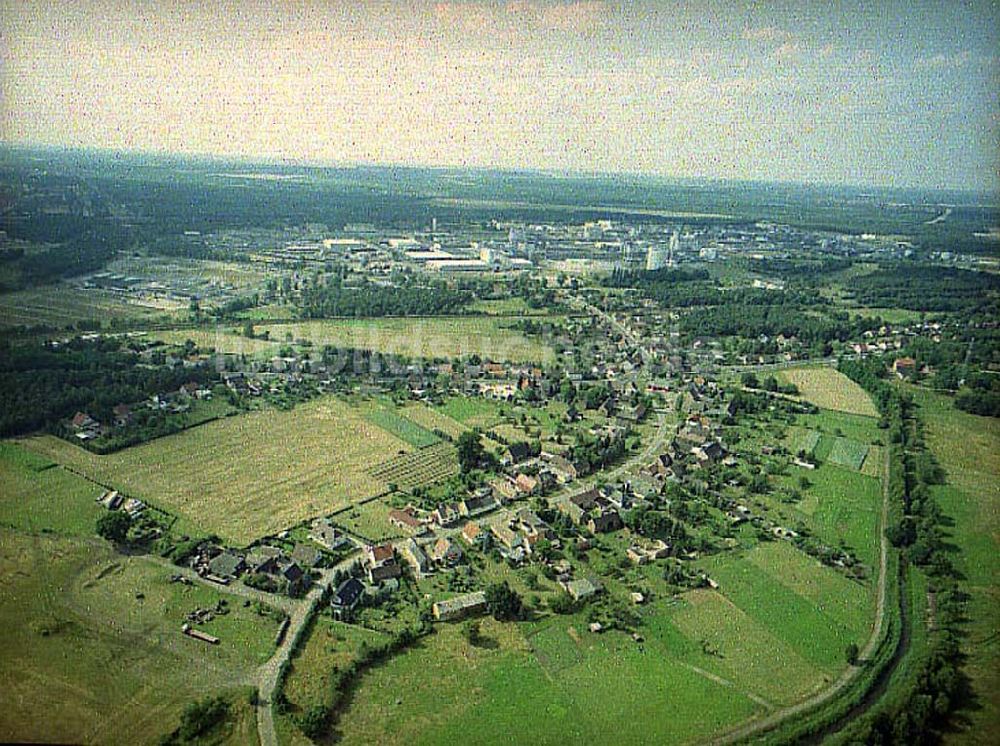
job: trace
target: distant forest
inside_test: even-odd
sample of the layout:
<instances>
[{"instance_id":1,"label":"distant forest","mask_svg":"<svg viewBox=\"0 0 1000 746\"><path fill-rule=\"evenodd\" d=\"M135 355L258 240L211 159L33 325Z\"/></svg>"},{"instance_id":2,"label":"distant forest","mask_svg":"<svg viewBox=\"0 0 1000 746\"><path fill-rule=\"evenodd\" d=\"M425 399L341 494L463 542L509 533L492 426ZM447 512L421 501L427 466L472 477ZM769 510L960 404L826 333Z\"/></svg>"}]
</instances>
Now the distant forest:
<instances>
[{"instance_id":1,"label":"distant forest","mask_svg":"<svg viewBox=\"0 0 1000 746\"><path fill-rule=\"evenodd\" d=\"M849 286L859 303L872 307L901 308L919 311L973 311L996 307L1000 290L1000 277L993 274L946 267L899 264L882 268L872 273L853 278Z\"/></svg>"}]
</instances>

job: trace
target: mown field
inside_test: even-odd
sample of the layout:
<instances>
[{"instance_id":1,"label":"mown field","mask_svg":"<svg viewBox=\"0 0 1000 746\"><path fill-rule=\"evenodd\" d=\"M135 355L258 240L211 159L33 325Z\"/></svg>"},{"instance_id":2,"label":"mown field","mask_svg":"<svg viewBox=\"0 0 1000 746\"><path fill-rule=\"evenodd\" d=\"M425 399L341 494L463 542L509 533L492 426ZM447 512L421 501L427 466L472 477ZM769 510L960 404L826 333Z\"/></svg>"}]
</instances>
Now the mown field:
<instances>
[{"instance_id":1,"label":"mown field","mask_svg":"<svg viewBox=\"0 0 1000 746\"><path fill-rule=\"evenodd\" d=\"M49 435L23 440L24 446L50 459L178 515L203 532L213 532L238 546L316 515L323 514L387 490L388 484L372 476L368 470L372 463L411 449L408 444L368 421L351 406L330 396L303 404L288 412L268 410L232 417L101 457Z\"/></svg>"},{"instance_id":2,"label":"mown field","mask_svg":"<svg viewBox=\"0 0 1000 746\"><path fill-rule=\"evenodd\" d=\"M197 607L214 606L223 595L211 589L170 583L170 569L137 557L127 558L112 552L107 544L95 539L48 536L28 536L0 528L0 621L5 631L0 638L0 685L5 691L4 714L0 721L0 740L78 743L151 744L178 725L181 709L190 702L214 694L237 691L245 703L249 676L269 653L278 623L232 601L230 613L204 628L223 638L219 646L209 646L181 635L180 628L187 613ZM244 743L254 737L252 712L242 704L230 743Z\"/></svg>"},{"instance_id":3,"label":"mown field","mask_svg":"<svg viewBox=\"0 0 1000 746\"><path fill-rule=\"evenodd\" d=\"M436 408L417 403L410 403L403 408L401 413L409 420L432 432L438 430L445 433L455 439L469 428Z\"/></svg>"},{"instance_id":4,"label":"mown field","mask_svg":"<svg viewBox=\"0 0 1000 746\"><path fill-rule=\"evenodd\" d=\"M718 591L705 589L684 594L679 602L657 594L649 605L640 607L642 644L617 631L594 635L587 628L587 610L566 616L548 615L520 625L500 625L486 618L481 625L488 644L474 648L467 643L458 624L436 625L436 632L410 650L369 671L351 694L336 731L345 743L506 743L513 733L531 733L533 743L689 743L720 735L744 720L805 697L832 681L844 667L843 652L847 642L862 644L869 633L873 609L871 588L854 582L816 562L783 541L762 545L742 555L719 554L701 563L721 585ZM331 643L331 661L338 647Z\"/></svg>"},{"instance_id":5,"label":"mown field","mask_svg":"<svg viewBox=\"0 0 1000 746\"><path fill-rule=\"evenodd\" d=\"M802 398L822 408L835 411L872 417L877 417L878 413L868 394L857 384L833 368L824 367L787 368L775 374L779 379L797 386Z\"/></svg>"},{"instance_id":6,"label":"mown field","mask_svg":"<svg viewBox=\"0 0 1000 746\"><path fill-rule=\"evenodd\" d=\"M970 595L965 645L968 656L964 669L970 677L976 698L974 708L959 713L957 732L948 735L947 742L986 744L994 741L1000 722L1000 563L1000 420L972 415L954 409L951 398L922 388L907 386L915 397L925 429L927 443L947 474L947 485L932 488L932 492L946 515L954 521L949 539L962 550L953 557L965 578L964 586Z\"/></svg>"},{"instance_id":7,"label":"mown field","mask_svg":"<svg viewBox=\"0 0 1000 746\"><path fill-rule=\"evenodd\" d=\"M100 487L56 465L49 460L9 442L0 442L0 525L29 533L47 532L84 536L93 534L96 521L103 509L94 501L104 492Z\"/></svg>"},{"instance_id":8,"label":"mown field","mask_svg":"<svg viewBox=\"0 0 1000 746\"><path fill-rule=\"evenodd\" d=\"M201 346L211 346L220 351L249 354L276 351L291 336L292 340L307 339L317 346L329 345L382 352L420 358L451 358L474 355L498 361L525 362L548 362L553 358L552 350L536 339L509 328L510 321L495 317L464 317L312 320L288 324L259 324L255 326L256 339L248 339L240 335L242 330L227 325L215 330L199 328L158 333L157 337L173 342L182 342L189 338ZM271 340L259 339L266 332Z\"/></svg>"},{"instance_id":9,"label":"mown field","mask_svg":"<svg viewBox=\"0 0 1000 746\"><path fill-rule=\"evenodd\" d=\"M441 438L429 430L418 424L405 415L405 412L399 412L393 407L376 404L372 407L364 407L366 419L401 440L416 448L423 448L441 442Z\"/></svg>"},{"instance_id":10,"label":"mown field","mask_svg":"<svg viewBox=\"0 0 1000 746\"><path fill-rule=\"evenodd\" d=\"M117 319L149 319L168 316L171 311L131 303L121 299L106 291L95 289L82 289L59 285L0 294L0 327L45 325L61 327L79 322L102 323Z\"/></svg>"}]
</instances>

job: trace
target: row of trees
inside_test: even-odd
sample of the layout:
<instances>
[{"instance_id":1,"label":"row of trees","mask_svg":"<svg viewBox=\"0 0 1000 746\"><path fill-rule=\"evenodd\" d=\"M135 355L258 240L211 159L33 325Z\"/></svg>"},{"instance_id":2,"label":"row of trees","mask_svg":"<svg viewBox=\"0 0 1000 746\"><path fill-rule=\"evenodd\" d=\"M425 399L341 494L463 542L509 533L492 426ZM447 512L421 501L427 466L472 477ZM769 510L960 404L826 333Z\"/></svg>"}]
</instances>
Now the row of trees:
<instances>
[{"instance_id":1,"label":"row of trees","mask_svg":"<svg viewBox=\"0 0 1000 746\"><path fill-rule=\"evenodd\" d=\"M312 284L304 289L298 301L301 315L306 318L321 318L345 316L362 317L438 315L459 313L474 297L469 291L450 288L443 283L430 283L426 284L404 283L392 286L385 286L368 283L358 286L345 286L334 278L324 284Z\"/></svg>"},{"instance_id":2,"label":"row of trees","mask_svg":"<svg viewBox=\"0 0 1000 746\"><path fill-rule=\"evenodd\" d=\"M936 596L936 626L939 632L931 638L927 655L916 667L916 675L908 679L899 699L878 709L864 729L862 741L872 744L920 744L936 742L954 710L961 705L966 692L965 678L961 670L963 656L960 649L961 625L964 615L965 595L959 587L959 574L954 565L943 531L945 519L930 488L943 482L944 474L924 444L912 399L882 379L884 368L874 361L842 361L840 369L872 394L882 416L881 425L889 430L891 445L888 491L892 504L901 515L898 521L887 528L887 537L902 553L903 559L922 569L928 575L930 591Z\"/></svg>"}]
</instances>

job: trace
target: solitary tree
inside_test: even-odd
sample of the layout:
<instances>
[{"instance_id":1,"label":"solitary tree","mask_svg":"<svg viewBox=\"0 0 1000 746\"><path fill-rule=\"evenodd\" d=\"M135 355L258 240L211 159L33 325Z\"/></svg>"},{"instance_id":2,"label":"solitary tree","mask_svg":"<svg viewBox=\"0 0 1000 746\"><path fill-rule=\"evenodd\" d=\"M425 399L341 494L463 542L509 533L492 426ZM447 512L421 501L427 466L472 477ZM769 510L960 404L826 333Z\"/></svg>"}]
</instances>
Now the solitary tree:
<instances>
[{"instance_id":1,"label":"solitary tree","mask_svg":"<svg viewBox=\"0 0 1000 746\"><path fill-rule=\"evenodd\" d=\"M845 654L846 659L849 665L853 666L858 663L859 649L857 645L852 643L846 647Z\"/></svg>"},{"instance_id":2,"label":"solitary tree","mask_svg":"<svg viewBox=\"0 0 1000 746\"><path fill-rule=\"evenodd\" d=\"M131 524L131 517L126 513L118 511L112 511L104 514L98 518L96 528L98 535L116 544L120 544L124 542Z\"/></svg>"},{"instance_id":3,"label":"solitary tree","mask_svg":"<svg viewBox=\"0 0 1000 746\"><path fill-rule=\"evenodd\" d=\"M509 621L522 619L524 614L523 602L519 595L506 582L502 582L493 584L487 588L486 594L487 606L492 615L499 621Z\"/></svg>"},{"instance_id":4,"label":"solitary tree","mask_svg":"<svg viewBox=\"0 0 1000 746\"><path fill-rule=\"evenodd\" d=\"M462 472L466 473L479 467L482 462L485 452L479 438L479 434L474 431L467 431L460 435L457 442L457 453L458 459Z\"/></svg>"}]
</instances>

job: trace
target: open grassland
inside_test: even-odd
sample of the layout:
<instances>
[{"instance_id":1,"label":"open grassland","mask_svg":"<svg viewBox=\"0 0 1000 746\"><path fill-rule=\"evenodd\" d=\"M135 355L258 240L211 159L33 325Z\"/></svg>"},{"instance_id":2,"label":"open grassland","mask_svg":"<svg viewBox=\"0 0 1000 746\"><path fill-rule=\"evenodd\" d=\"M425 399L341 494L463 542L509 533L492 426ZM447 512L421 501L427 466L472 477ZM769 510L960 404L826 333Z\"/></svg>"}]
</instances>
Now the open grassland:
<instances>
[{"instance_id":1,"label":"open grassland","mask_svg":"<svg viewBox=\"0 0 1000 746\"><path fill-rule=\"evenodd\" d=\"M664 594L638 610L643 643L615 631L595 635L587 629L587 610L564 616L546 616L521 625L499 625L488 619L481 623L488 645L470 647L458 624L444 624L412 649L367 672L351 692L336 731L348 743L449 743L453 742L504 743L512 733L530 732L537 743L684 743L708 739L748 719L808 696L829 684L844 669L844 647L851 642L861 644L870 631L873 611L873 589L849 580L783 542L761 545L743 555L714 555L703 565L720 584L719 591L700 590L684 594L679 602ZM608 592L618 594L618 584L609 581Z\"/></svg>"},{"instance_id":2,"label":"open grassland","mask_svg":"<svg viewBox=\"0 0 1000 746\"><path fill-rule=\"evenodd\" d=\"M709 590L698 590L685 595L686 607L673 615L671 621L683 635L708 651L707 656L715 658L713 668L726 679L752 684L756 695L773 704L789 704L811 693L822 679L822 672L766 626L745 612L719 593Z\"/></svg>"},{"instance_id":3,"label":"open grassland","mask_svg":"<svg viewBox=\"0 0 1000 746\"><path fill-rule=\"evenodd\" d=\"M387 484L369 473L371 463L410 449L407 444L364 419L352 407L330 396L305 403L288 412L266 410L228 418L105 456L98 456L51 436L26 439L25 445L46 457L180 516L201 530L215 533L230 542L242 545L316 515L332 512L354 501L387 491Z\"/></svg>"},{"instance_id":4,"label":"open grassland","mask_svg":"<svg viewBox=\"0 0 1000 746\"><path fill-rule=\"evenodd\" d=\"M805 564L794 564L799 576L806 579L793 582L781 577L789 561L785 556L765 556L756 561L729 555L718 555L705 562L706 569L719 584L718 592L812 666L823 674L813 682L817 685L832 680L844 666L844 648L851 642L862 644L870 623L868 603L854 608L854 615L845 618L843 610L825 611L817 601L817 595L824 599L828 596L820 589L807 597L793 586L816 581L810 579ZM710 618L705 618L703 629L706 634L712 629ZM815 575L821 577L824 572L834 574L833 569L817 568Z\"/></svg>"},{"instance_id":5,"label":"open grassland","mask_svg":"<svg viewBox=\"0 0 1000 746\"><path fill-rule=\"evenodd\" d=\"M804 452L808 456L813 454L821 438L821 434L815 430L811 430L798 427L790 428L786 436L785 441L789 450L794 456Z\"/></svg>"},{"instance_id":6,"label":"open grassland","mask_svg":"<svg viewBox=\"0 0 1000 746\"><path fill-rule=\"evenodd\" d=\"M908 309L896 308L878 308L861 307L847 309L851 316L860 316L866 318L880 318L884 321L891 324L904 324L918 321L927 314L921 312ZM932 316L940 316L940 313L936 313Z\"/></svg>"},{"instance_id":7,"label":"open grassland","mask_svg":"<svg viewBox=\"0 0 1000 746\"><path fill-rule=\"evenodd\" d=\"M745 554L745 560L777 579L788 589L814 603L819 611L854 634L863 636L870 630L874 614L874 584L859 584L797 549L789 542L777 541L759 545Z\"/></svg>"},{"instance_id":8,"label":"open grassland","mask_svg":"<svg viewBox=\"0 0 1000 746\"><path fill-rule=\"evenodd\" d=\"M798 415L797 420L798 424L836 437L846 437L864 443L875 443L885 437L885 431L878 428L878 421L870 417L827 410L820 410L817 414Z\"/></svg>"},{"instance_id":9,"label":"open grassland","mask_svg":"<svg viewBox=\"0 0 1000 746\"><path fill-rule=\"evenodd\" d=\"M0 327L45 325L62 327L80 322L106 322L118 319L149 319L168 315L169 311L159 308L137 304L118 297L107 291L96 289L83 289L62 285L57 285L0 294Z\"/></svg>"},{"instance_id":10,"label":"open grassland","mask_svg":"<svg viewBox=\"0 0 1000 746\"><path fill-rule=\"evenodd\" d=\"M471 311L493 316L547 315L547 311L543 308L531 308L523 297L508 297L500 299L476 300L468 306Z\"/></svg>"},{"instance_id":11,"label":"open grassland","mask_svg":"<svg viewBox=\"0 0 1000 746\"><path fill-rule=\"evenodd\" d=\"M777 374L779 378L798 387L801 398L826 409L877 418L878 413L868 394L857 384L833 368L823 367L810 367L808 368L792 368L781 371Z\"/></svg>"},{"instance_id":12,"label":"open grassland","mask_svg":"<svg viewBox=\"0 0 1000 746\"><path fill-rule=\"evenodd\" d=\"M994 739L1000 720L1000 556L1000 419L975 416L955 409L951 398L922 388L908 386L919 406L928 445L947 474L947 485L932 488L932 492L946 515L953 519L949 540L962 549L953 559L965 577L965 588L969 593L967 637L964 643L968 658L964 665L977 699L975 708L959 713L959 731L946 739L958 743L989 743Z\"/></svg>"},{"instance_id":13,"label":"open grassland","mask_svg":"<svg viewBox=\"0 0 1000 746\"><path fill-rule=\"evenodd\" d=\"M0 740L124 744L156 743L160 736L178 726L181 709L194 699L242 688L258 663L269 654L278 623L231 601L231 613L204 627L223 639L219 646L210 646L182 635L179 629L187 613L197 607L213 607L223 595L212 589L169 583L170 570L143 558L117 556L103 542L56 537L24 536L0 528L0 621L5 631L0 640L0 683L5 693L4 714L0 721ZM238 743L255 737L249 707L237 706L237 724L229 740Z\"/></svg>"},{"instance_id":14,"label":"open grassland","mask_svg":"<svg viewBox=\"0 0 1000 746\"><path fill-rule=\"evenodd\" d=\"M452 397L437 409L445 415L469 427L476 427L487 429L500 421L499 405L494 401L488 399L475 397Z\"/></svg>"},{"instance_id":15,"label":"open grassland","mask_svg":"<svg viewBox=\"0 0 1000 746\"><path fill-rule=\"evenodd\" d=\"M508 327L511 322L498 317L472 317L400 318L315 320L284 324L255 324L255 339L246 339L232 326L220 326L217 331L200 328L157 333L159 337L172 342L182 342L189 337L200 345L211 346L222 352L245 353L275 352L288 340L310 340L315 346L332 345L337 347L360 349L427 359L477 355L497 361L526 362L549 362L553 356L553 351L540 341ZM269 340L259 338L267 332Z\"/></svg>"},{"instance_id":16,"label":"open grassland","mask_svg":"<svg viewBox=\"0 0 1000 746\"><path fill-rule=\"evenodd\" d=\"M530 628L530 646L520 628L483 620L482 633L493 644L474 648L465 641L459 625L439 625L435 634L364 675L337 727L345 743L509 743L512 733L530 733L533 744L602 743L613 737L619 743L686 743L750 715L760 707L727 687L682 666L665 664L666 649L654 641L640 647L622 634L594 635L588 632L582 615L549 618ZM566 646L579 647L579 655L567 655Z\"/></svg>"},{"instance_id":17,"label":"open grassland","mask_svg":"<svg viewBox=\"0 0 1000 746\"><path fill-rule=\"evenodd\" d=\"M354 505L347 509L336 514L333 518L335 524L371 543L380 542L390 538L396 538L402 535L408 535L413 532L390 522L389 517L390 506L381 499L376 499L360 504Z\"/></svg>"},{"instance_id":18,"label":"open grassland","mask_svg":"<svg viewBox=\"0 0 1000 746\"><path fill-rule=\"evenodd\" d=\"M861 472L866 475L881 479L884 460L886 451L884 446L870 445L867 454L861 468Z\"/></svg>"},{"instance_id":19,"label":"open grassland","mask_svg":"<svg viewBox=\"0 0 1000 746\"><path fill-rule=\"evenodd\" d=\"M356 659L359 647L363 644L372 645L386 639L383 634L354 625L337 622L327 615L318 615L305 642L291 662L285 682L283 691L291 706L290 710L294 714L308 710L311 705L328 702L331 695L331 675L335 667L343 670Z\"/></svg>"},{"instance_id":20,"label":"open grassland","mask_svg":"<svg viewBox=\"0 0 1000 746\"><path fill-rule=\"evenodd\" d=\"M95 501L103 492L100 487L60 467L35 453L8 442L0 442L0 524L28 533L49 532L71 535L88 536L94 533L96 520L103 510Z\"/></svg>"},{"instance_id":21,"label":"open grassland","mask_svg":"<svg viewBox=\"0 0 1000 746\"><path fill-rule=\"evenodd\" d=\"M170 284L181 282L185 284L211 282L217 285L223 285L244 293L250 293L262 287L266 279L270 274L268 270L251 264L153 255L128 255L120 257L106 266L109 271L130 276L153 278L163 283Z\"/></svg>"},{"instance_id":22,"label":"open grassland","mask_svg":"<svg viewBox=\"0 0 1000 746\"><path fill-rule=\"evenodd\" d=\"M835 546L844 541L869 568L873 568L877 555L877 524L881 495L881 484L879 479L825 462L813 471L791 467L790 476L779 478L788 488L797 487L799 478L804 476L810 482L804 498L796 507L816 535L828 544Z\"/></svg>"}]
</instances>

